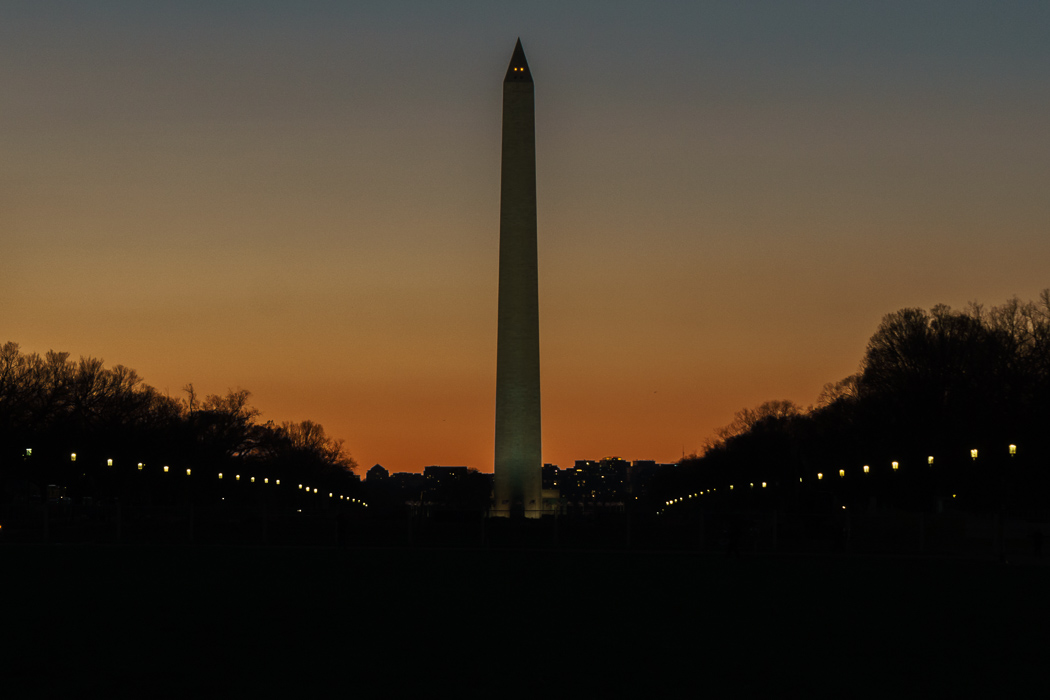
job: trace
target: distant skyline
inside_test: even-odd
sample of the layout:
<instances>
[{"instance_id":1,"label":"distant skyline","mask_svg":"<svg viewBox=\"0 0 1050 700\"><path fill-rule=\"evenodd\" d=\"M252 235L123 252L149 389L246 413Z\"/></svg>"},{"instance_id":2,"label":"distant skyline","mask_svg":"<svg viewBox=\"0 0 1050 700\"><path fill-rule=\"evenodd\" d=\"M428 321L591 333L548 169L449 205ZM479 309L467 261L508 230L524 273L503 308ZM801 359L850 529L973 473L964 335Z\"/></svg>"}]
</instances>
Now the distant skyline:
<instances>
[{"instance_id":1,"label":"distant skyline","mask_svg":"<svg viewBox=\"0 0 1050 700\"><path fill-rule=\"evenodd\" d=\"M315 420L345 443L364 473L375 462L394 472L448 464L493 470L501 87L514 39L521 37L536 84L536 116L543 461L561 465L608 456L668 462L698 448L738 410L773 398L813 404L823 385L855 372L881 317L900 308L1034 299L1050 282L1050 42L1050 5L1035 2L563 3L100 2L7 3L0 10L0 342L15 341L27 352L65 351L135 368L150 384L175 396L191 381L201 394L248 388L264 420Z\"/></svg>"}]
</instances>

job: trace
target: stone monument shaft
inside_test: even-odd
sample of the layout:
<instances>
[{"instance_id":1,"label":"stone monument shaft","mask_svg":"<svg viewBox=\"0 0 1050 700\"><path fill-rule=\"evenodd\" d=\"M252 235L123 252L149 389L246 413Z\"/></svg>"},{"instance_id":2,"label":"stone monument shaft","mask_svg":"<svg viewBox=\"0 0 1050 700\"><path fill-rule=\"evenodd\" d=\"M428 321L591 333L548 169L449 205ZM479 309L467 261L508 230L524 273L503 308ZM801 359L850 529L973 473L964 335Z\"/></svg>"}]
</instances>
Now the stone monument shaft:
<instances>
[{"instance_id":1,"label":"stone monument shaft","mask_svg":"<svg viewBox=\"0 0 1050 700\"><path fill-rule=\"evenodd\" d=\"M537 241L534 92L532 77L519 39L515 47L503 85L497 360L494 483L494 515L507 517L539 517L542 503Z\"/></svg>"}]
</instances>

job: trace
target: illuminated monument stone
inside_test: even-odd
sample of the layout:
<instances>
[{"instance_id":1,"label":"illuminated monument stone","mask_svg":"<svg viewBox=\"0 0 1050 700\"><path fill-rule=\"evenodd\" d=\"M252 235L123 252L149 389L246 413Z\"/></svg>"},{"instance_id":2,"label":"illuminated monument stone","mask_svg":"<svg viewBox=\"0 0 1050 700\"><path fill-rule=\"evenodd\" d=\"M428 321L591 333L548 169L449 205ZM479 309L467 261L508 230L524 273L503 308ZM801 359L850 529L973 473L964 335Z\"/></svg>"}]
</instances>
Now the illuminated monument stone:
<instances>
[{"instance_id":1,"label":"illuminated monument stone","mask_svg":"<svg viewBox=\"0 0 1050 700\"><path fill-rule=\"evenodd\" d=\"M515 47L503 85L503 109L500 218L496 412L493 516L539 518L542 505L537 243L534 94L533 80L519 39Z\"/></svg>"}]
</instances>

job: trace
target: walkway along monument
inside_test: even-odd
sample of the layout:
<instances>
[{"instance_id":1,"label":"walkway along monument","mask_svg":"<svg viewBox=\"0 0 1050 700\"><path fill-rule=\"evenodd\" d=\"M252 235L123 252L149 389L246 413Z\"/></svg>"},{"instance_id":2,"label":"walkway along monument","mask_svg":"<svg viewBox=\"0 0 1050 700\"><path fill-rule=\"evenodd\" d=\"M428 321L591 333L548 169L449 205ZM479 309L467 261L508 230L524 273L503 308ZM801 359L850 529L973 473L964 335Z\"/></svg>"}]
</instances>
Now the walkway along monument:
<instances>
[{"instance_id":1,"label":"walkway along monument","mask_svg":"<svg viewBox=\"0 0 1050 700\"><path fill-rule=\"evenodd\" d=\"M534 82L519 38L515 47L503 86L497 359L495 427L494 501L491 514L498 517L539 518L542 505L542 474L540 397L535 140L534 107Z\"/></svg>"}]
</instances>

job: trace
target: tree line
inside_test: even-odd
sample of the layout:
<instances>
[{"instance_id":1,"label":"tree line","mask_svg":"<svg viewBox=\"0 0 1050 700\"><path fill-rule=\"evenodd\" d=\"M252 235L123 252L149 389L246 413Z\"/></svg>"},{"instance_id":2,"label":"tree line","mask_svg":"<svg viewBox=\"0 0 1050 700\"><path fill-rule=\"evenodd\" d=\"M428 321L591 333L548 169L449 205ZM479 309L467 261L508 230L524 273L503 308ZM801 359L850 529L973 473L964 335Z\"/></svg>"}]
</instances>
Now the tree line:
<instances>
[{"instance_id":1,"label":"tree line","mask_svg":"<svg viewBox=\"0 0 1050 700\"><path fill-rule=\"evenodd\" d=\"M120 365L107 368L101 359L83 357L74 361L67 352L23 353L15 342L0 346L0 461L5 499L24 497L27 490L39 498L50 483L66 487L77 494L97 496L136 472L154 472L163 465L185 472L189 468L214 479L219 472L267 474L267 478L309 483L324 489L348 492L359 481L352 471L357 467L341 441L329 437L320 424L310 421L274 423L261 421L259 410L250 405L251 392L241 389L201 397L191 383L184 388L183 397L171 397L146 384L133 369Z\"/></svg>"},{"instance_id":2,"label":"tree line","mask_svg":"<svg viewBox=\"0 0 1050 700\"><path fill-rule=\"evenodd\" d=\"M653 485L657 499L732 484L777 483L779 495L837 489L839 498L850 498L844 484L866 485L852 489L854 498L877 496L902 506L925 507L938 497L966 496L966 503L972 507L1000 508L1004 500L1017 507L1042 507L1047 502L1050 410L1050 290L1044 290L1036 301L1023 302L1015 298L989 310L974 302L961 312L939 304L928 311L909 307L886 315L870 339L858 372L824 387L815 405L804 408L789 401L771 401L740 411L701 451L661 474ZM865 483L863 465L876 475ZM893 470L895 482L884 476Z\"/></svg>"}]
</instances>

